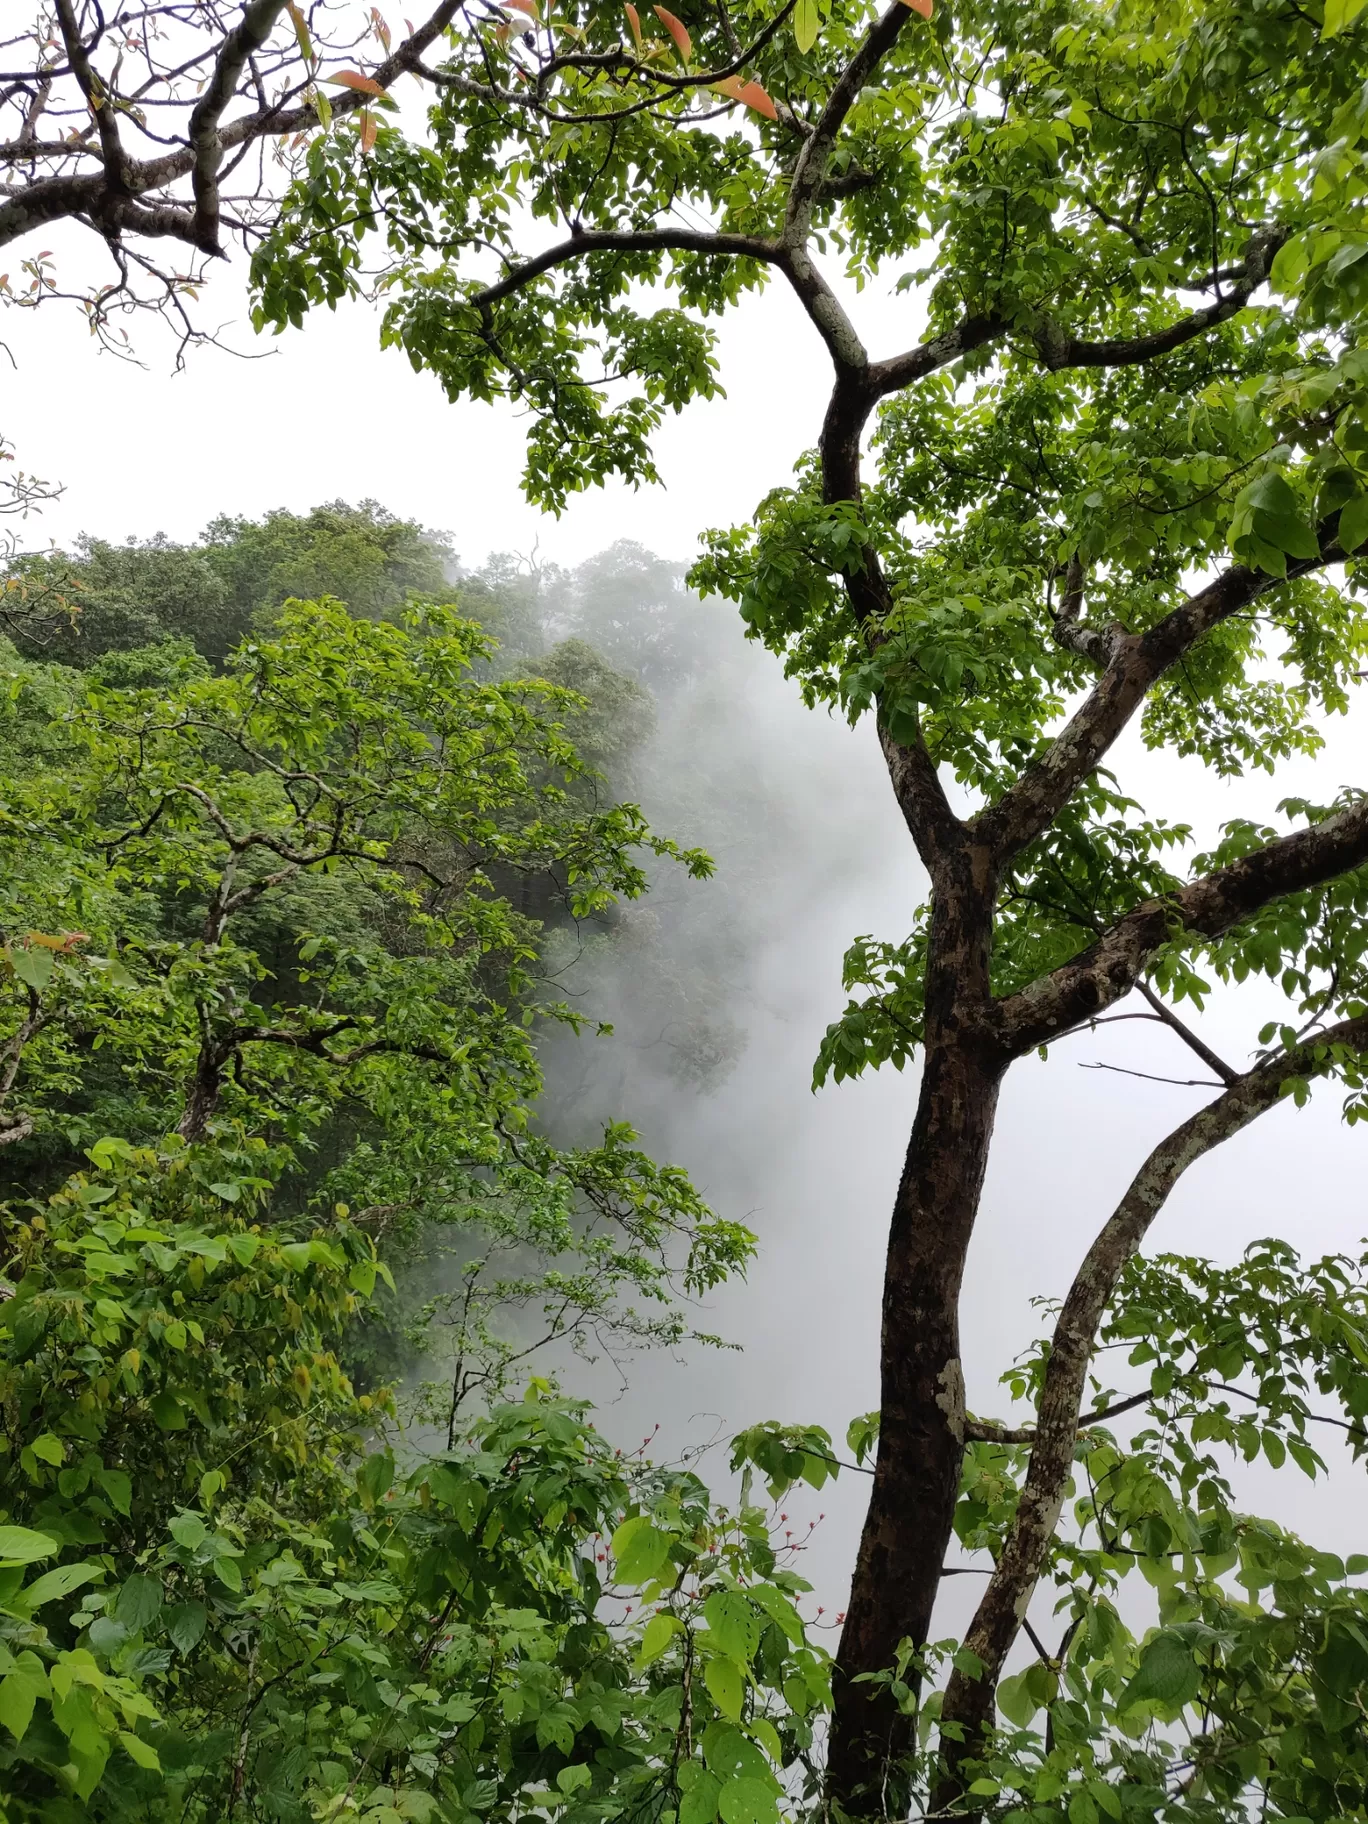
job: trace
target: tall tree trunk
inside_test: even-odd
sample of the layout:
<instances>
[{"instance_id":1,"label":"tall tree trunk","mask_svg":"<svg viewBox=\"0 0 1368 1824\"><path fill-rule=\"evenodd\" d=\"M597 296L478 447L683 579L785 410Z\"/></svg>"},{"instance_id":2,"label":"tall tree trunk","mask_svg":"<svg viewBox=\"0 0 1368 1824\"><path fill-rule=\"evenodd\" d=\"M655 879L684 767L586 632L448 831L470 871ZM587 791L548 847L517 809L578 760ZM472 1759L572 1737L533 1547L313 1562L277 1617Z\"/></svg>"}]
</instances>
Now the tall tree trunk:
<instances>
[{"instance_id":1,"label":"tall tree trunk","mask_svg":"<svg viewBox=\"0 0 1368 1824\"><path fill-rule=\"evenodd\" d=\"M852 1817L903 1815L907 1795L899 1765L911 1746L911 1724L885 1684L857 1683L861 1675L891 1672L902 1642L925 1645L951 1531L964 1447L965 1408L957 1313L964 1265L978 1207L1006 1056L991 1018L987 974L993 884L982 852L966 842L935 887L928 968L925 1054L917 1113L892 1214L882 1305L880 1435L873 1485L837 1660L834 1714L827 1769L827 1796Z\"/></svg>"}]
</instances>

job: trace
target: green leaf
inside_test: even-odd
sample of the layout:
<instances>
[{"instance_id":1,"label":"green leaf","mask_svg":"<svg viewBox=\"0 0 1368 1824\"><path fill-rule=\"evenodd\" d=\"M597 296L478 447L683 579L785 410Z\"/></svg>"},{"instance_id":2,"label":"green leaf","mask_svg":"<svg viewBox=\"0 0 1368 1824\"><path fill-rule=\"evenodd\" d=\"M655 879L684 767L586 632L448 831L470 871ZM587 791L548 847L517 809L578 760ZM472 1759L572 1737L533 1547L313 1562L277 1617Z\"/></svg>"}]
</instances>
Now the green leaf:
<instances>
[{"instance_id":1,"label":"green leaf","mask_svg":"<svg viewBox=\"0 0 1368 1824\"><path fill-rule=\"evenodd\" d=\"M725 1824L769 1824L777 1815L778 1796L770 1784L745 1775L726 1780L722 1787L718 1802L718 1809Z\"/></svg>"},{"instance_id":2,"label":"green leaf","mask_svg":"<svg viewBox=\"0 0 1368 1824\"><path fill-rule=\"evenodd\" d=\"M176 1397L168 1392L161 1392L154 1396L149 1403L152 1414L157 1425L164 1432L184 1431L188 1424L184 1407Z\"/></svg>"},{"instance_id":3,"label":"green leaf","mask_svg":"<svg viewBox=\"0 0 1368 1824\"><path fill-rule=\"evenodd\" d=\"M30 1672L22 1670L9 1673L0 1682L0 1721L17 1740L22 1740L31 1722L37 1698L43 1694L43 1683Z\"/></svg>"},{"instance_id":4,"label":"green leaf","mask_svg":"<svg viewBox=\"0 0 1368 1824\"><path fill-rule=\"evenodd\" d=\"M793 18L794 34L798 50L804 55L811 50L819 35L821 24L817 0L797 0Z\"/></svg>"},{"instance_id":5,"label":"green leaf","mask_svg":"<svg viewBox=\"0 0 1368 1824\"><path fill-rule=\"evenodd\" d=\"M61 1549L59 1541L49 1535L20 1526L0 1525L0 1563L15 1564L27 1564L56 1554Z\"/></svg>"},{"instance_id":6,"label":"green leaf","mask_svg":"<svg viewBox=\"0 0 1368 1824\"><path fill-rule=\"evenodd\" d=\"M679 1805L679 1824L711 1824L718 1812L718 1803L722 1787L721 1781L711 1772L701 1771L698 1778L682 1794Z\"/></svg>"},{"instance_id":7,"label":"green leaf","mask_svg":"<svg viewBox=\"0 0 1368 1824\"><path fill-rule=\"evenodd\" d=\"M128 1516L131 1511L131 1479L125 1471L102 1469L94 1471L94 1480L120 1515Z\"/></svg>"},{"instance_id":8,"label":"green leaf","mask_svg":"<svg viewBox=\"0 0 1368 1824\"><path fill-rule=\"evenodd\" d=\"M1159 1634L1144 1647L1137 1672L1118 1700L1118 1711L1123 1712L1141 1702L1152 1702L1171 1707L1189 1702L1200 1690L1201 1676L1196 1660L1187 1644L1174 1634Z\"/></svg>"},{"instance_id":9,"label":"green leaf","mask_svg":"<svg viewBox=\"0 0 1368 1824\"><path fill-rule=\"evenodd\" d=\"M65 1460L65 1447L61 1441L51 1433L44 1433L32 1441L29 1447L37 1458L53 1466L60 1466Z\"/></svg>"},{"instance_id":10,"label":"green leaf","mask_svg":"<svg viewBox=\"0 0 1368 1824\"><path fill-rule=\"evenodd\" d=\"M1343 506L1340 513L1338 532L1339 543L1344 550L1350 552L1357 551L1368 538L1368 494L1357 494Z\"/></svg>"},{"instance_id":11,"label":"green leaf","mask_svg":"<svg viewBox=\"0 0 1368 1824\"><path fill-rule=\"evenodd\" d=\"M704 1668L704 1681L707 1691L724 1715L735 1721L740 1719L744 1689L744 1682L740 1668L728 1658L715 1657L708 1660Z\"/></svg>"},{"instance_id":12,"label":"green leaf","mask_svg":"<svg viewBox=\"0 0 1368 1824\"><path fill-rule=\"evenodd\" d=\"M86 1584L102 1580L105 1574L104 1566L94 1563L59 1565L19 1591L18 1599L27 1613L32 1613L48 1602L67 1595Z\"/></svg>"},{"instance_id":13,"label":"green leaf","mask_svg":"<svg viewBox=\"0 0 1368 1824\"><path fill-rule=\"evenodd\" d=\"M161 1764L157 1751L130 1731L121 1729L118 1733L118 1740L133 1761L139 1766L147 1770L160 1771Z\"/></svg>"},{"instance_id":14,"label":"green leaf","mask_svg":"<svg viewBox=\"0 0 1368 1824\"><path fill-rule=\"evenodd\" d=\"M674 1635L681 1630L682 1625L676 1616L666 1611L652 1616L643 1632L637 1658L638 1665L643 1667L651 1663L665 1651Z\"/></svg>"},{"instance_id":15,"label":"green leaf","mask_svg":"<svg viewBox=\"0 0 1368 1824\"><path fill-rule=\"evenodd\" d=\"M1354 22L1367 4L1368 0L1326 0L1322 30L1323 36L1328 37L1337 35Z\"/></svg>"},{"instance_id":16,"label":"green leaf","mask_svg":"<svg viewBox=\"0 0 1368 1824\"><path fill-rule=\"evenodd\" d=\"M749 1664L759 1643L761 1624L750 1602L737 1592L719 1591L710 1595L702 1606L709 1632L708 1645L741 1664Z\"/></svg>"},{"instance_id":17,"label":"green leaf","mask_svg":"<svg viewBox=\"0 0 1368 1824\"><path fill-rule=\"evenodd\" d=\"M1098 1824L1098 1812L1095 1800L1090 1792L1085 1788L1074 1792L1069 1800L1067 1813L1070 1824Z\"/></svg>"},{"instance_id":18,"label":"green leaf","mask_svg":"<svg viewBox=\"0 0 1368 1824\"><path fill-rule=\"evenodd\" d=\"M232 1592L239 1593L243 1587L242 1569L235 1558L221 1557L215 1560L213 1568L218 1579Z\"/></svg>"},{"instance_id":19,"label":"green leaf","mask_svg":"<svg viewBox=\"0 0 1368 1824\"><path fill-rule=\"evenodd\" d=\"M165 1624L167 1635L182 1657L188 1655L203 1636L207 1625L208 1612L204 1604L197 1600L176 1605L166 1611Z\"/></svg>"},{"instance_id":20,"label":"green leaf","mask_svg":"<svg viewBox=\"0 0 1368 1824\"><path fill-rule=\"evenodd\" d=\"M208 1535L208 1528L200 1515L186 1510L173 1518L169 1524L169 1531L178 1544L187 1550L194 1551L202 1544Z\"/></svg>"},{"instance_id":21,"label":"green leaf","mask_svg":"<svg viewBox=\"0 0 1368 1824\"><path fill-rule=\"evenodd\" d=\"M161 1582L151 1575L139 1573L128 1578L121 1588L113 1610L114 1617L133 1633L140 1632L160 1613L163 1602L163 1592Z\"/></svg>"},{"instance_id":22,"label":"green leaf","mask_svg":"<svg viewBox=\"0 0 1368 1824\"><path fill-rule=\"evenodd\" d=\"M1008 1721L1019 1727L1025 1727L1041 1706L1028 1687L1025 1673L1019 1673L999 1680L996 1692L996 1699L999 1708Z\"/></svg>"},{"instance_id":23,"label":"green leaf","mask_svg":"<svg viewBox=\"0 0 1368 1824\"><path fill-rule=\"evenodd\" d=\"M1270 281L1275 289L1285 294L1290 294L1296 291L1308 268L1309 256L1306 240L1300 236L1294 236L1283 244L1274 258L1270 271Z\"/></svg>"},{"instance_id":24,"label":"green leaf","mask_svg":"<svg viewBox=\"0 0 1368 1824\"><path fill-rule=\"evenodd\" d=\"M669 1535L656 1528L646 1516L636 1516L622 1523L613 1534L611 1547L616 1563L616 1577L621 1582L640 1585L655 1579L668 1561L671 1541Z\"/></svg>"},{"instance_id":25,"label":"green leaf","mask_svg":"<svg viewBox=\"0 0 1368 1824\"><path fill-rule=\"evenodd\" d=\"M55 959L51 951L41 947L17 945L12 947L7 954L15 976L35 993L42 993L47 987L53 972Z\"/></svg>"}]
</instances>

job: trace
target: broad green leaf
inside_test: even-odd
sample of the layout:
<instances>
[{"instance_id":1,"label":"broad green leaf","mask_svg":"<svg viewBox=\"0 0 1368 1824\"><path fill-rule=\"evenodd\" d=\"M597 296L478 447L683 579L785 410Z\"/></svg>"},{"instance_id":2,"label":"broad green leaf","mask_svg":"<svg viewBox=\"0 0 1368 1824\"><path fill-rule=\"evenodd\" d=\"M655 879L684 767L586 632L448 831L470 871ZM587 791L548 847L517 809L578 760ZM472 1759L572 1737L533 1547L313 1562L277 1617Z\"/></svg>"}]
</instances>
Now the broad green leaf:
<instances>
[{"instance_id":1,"label":"broad green leaf","mask_svg":"<svg viewBox=\"0 0 1368 1824\"><path fill-rule=\"evenodd\" d=\"M16 977L36 993L41 994L47 987L53 974L55 959L50 950L17 944L12 946L7 953L10 964Z\"/></svg>"},{"instance_id":2,"label":"broad green leaf","mask_svg":"<svg viewBox=\"0 0 1368 1824\"><path fill-rule=\"evenodd\" d=\"M744 1681L740 1668L728 1658L712 1657L707 1660L704 1667L704 1684L709 1694L725 1716L735 1721L740 1719L744 1689Z\"/></svg>"},{"instance_id":3,"label":"broad green leaf","mask_svg":"<svg viewBox=\"0 0 1368 1824\"><path fill-rule=\"evenodd\" d=\"M770 1785L756 1779L740 1776L726 1781L722 1786L718 1801L718 1809L725 1824L768 1824L777 1816L778 1796Z\"/></svg>"},{"instance_id":4,"label":"broad green leaf","mask_svg":"<svg viewBox=\"0 0 1368 1824\"><path fill-rule=\"evenodd\" d=\"M1335 36L1354 22L1367 4L1368 0L1325 0L1325 4L1322 31L1325 37Z\"/></svg>"},{"instance_id":5,"label":"broad green leaf","mask_svg":"<svg viewBox=\"0 0 1368 1824\"><path fill-rule=\"evenodd\" d=\"M138 1766L149 1770L160 1771L161 1763L156 1749L128 1730L120 1730L117 1738L125 1750Z\"/></svg>"},{"instance_id":6,"label":"broad green leaf","mask_svg":"<svg viewBox=\"0 0 1368 1824\"><path fill-rule=\"evenodd\" d=\"M1368 538L1368 494L1357 494L1340 511L1338 537L1343 550L1356 552Z\"/></svg>"},{"instance_id":7,"label":"broad green leaf","mask_svg":"<svg viewBox=\"0 0 1368 1824\"><path fill-rule=\"evenodd\" d=\"M208 1612L203 1602L191 1601L173 1606L165 1612L166 1634L182 1657L188 1655L203 1637L207 1624Z\"/></svg>"},{"instance_id":8,"label":"broad green leaf","mask_svg":"<svg viewBox=\"0 0 1368 1824\"><path fill-rule=\"evenodd\" d=\"M718 1815L718 1803L722 1787L721 1781L712 1773L701 1770L698 1777L682 1794L679 1804L679 1824L712 1824L712 1820Z\"/></svg>"},{"instance_id":9,"label":"broad green leaf","mask_svg":"<svg viewBox=\"0 0 1368 1824\"><path fill-rule=\"evenodd\" d=\"M60 1565L22 1588L17 1599L26 1613L34 1613L46 1603L67 1595L89 1583L101 1581L106 1574L104 1566L95 1563Z\"/></svg>"},{"instance_id":10,"label":"broad green leaf","mask_svg":"<svg viewBox=\"0 0 1368 1824\"><path fill-rule=\"evenodd\" d=\"M1161 1632L1142 1648L1138 1670L1118 1701L1118 1710L1123 1712L1141 1702L1152 1702L1171 1707L1189 1702L1200 1689L1201 1673L1191 1649L1180 1637Z\"/></svg>"},{"instance_id":11,"label":"broad green leaf","mask_svg":"<svg viewBox=\"0 0 1368 1824\"><path fill-rule=\"evenodd\" d=\"M821 23L817 0L797 0L793 17L794 34L798 50L804 55L811 50L819 35Z\"/></svg>"},{"instance_id":12,"label":"broad green leaf","mask_svg":"<svg viewBox=\"0 0 1368 1824\"><path fill-rule=\"evenodd\" d=\"M131 1511L131 1478L125 1471L100 1468L94 1471L93 1478L116 1511L127 1517Z\"/></svg>"},{"instance_id":13,"label":"broad green leaf","mask_svg":"<svg viewBox=\"0 0 1368 1824\"><path fill-rule=\"evenodd\" d=\"M208 1536L208 1529L202 1516L193 1512L185 1511L173 1517L169 1524L169 1531L178 1544L190 1551L196 1550Z\"/></svg>"},{"instance_id":14,"label":"broad green leaf","mask_svg":"<svg viewBox=\"0 0 1368 1824\"><path fill-rule=\"evenodd\" d=\"M746 1597L731 1591L717 1591L704 1601L703 1614L709 1629L708 1643L721 1653L743 1665L750 1661L759 1642L761 1625L753 1607Z\"/></svg>"},{"instance_id":15,"label":"broad green leaf","mask_svg":"<svg viewBox=\"0 0 1368 1824\"><path fill-rule=\"evenodd\" d=\"M0 1524L0 1562L11 1564L26 1564L54 1555L61 1549L59 1541L47 1534L20 1526Z\"/></svg>"},{"instance_id":16,"label":"broad green leaf","mask_svg":"<svg viewBox=\"0 0 1368 1824\"><path fill-rule=\"evenodd\" d=\"M655 1580L668 1561L670 1548L670 1536L657 1528L644 1516L637 1516L626 1521L616 1529L610 1545L616 1562L616 1578L623 1583L640 1585Z\"/></svg>"},{"instance_id":17,"label":"broad green leaf","mask_svg":"<svg viewBox=\"0 0 1368 1824\"><path fill-rule=\"evenodd\" d=\"M21 1670L8 1673L0 1682L0 1721L18 1741L23 1739L31 1722L37 1699L44 1691L43 1681L27 1671Z\"/></svg>"},{"instance_id":18,"label":"broad green leaf","mask_svg":"<svg viewBox=\"0 0 1368 1824\"><path fill-rule=\"evenodd\" d=\"M667 1612L661 1612L651 1617L643 1632L636 1662L642 1666L652 1663L665 1651L674 1635L680 1631L682 1625L676 1616Z\"/></svg>"},{"instance_id":19,"label":"broad green leaf","mask_svg":"<svg viewBox=\"0 0 1368 1824\"><path fill-rule=\"evenodd\" d=\"M175 1396L164 1391L151 1398L149 1405L155 1422L163 1432L185 1431L188 1423L184 1406Z\"/></svg>"},{"instance_id":20,"label":"broad green leaf","mask_svg":"<svg viewBox=\"0 0 1368 1824\"><path fill-rule=\"evenodd\" d=\"M135 1634L148 1626L161 1610L163 1602L163 1590L159 1579L144 1573L138 1573L128 1578L121 1588L113 1610L114 1618Z\"/></svg>"}]
</instances>

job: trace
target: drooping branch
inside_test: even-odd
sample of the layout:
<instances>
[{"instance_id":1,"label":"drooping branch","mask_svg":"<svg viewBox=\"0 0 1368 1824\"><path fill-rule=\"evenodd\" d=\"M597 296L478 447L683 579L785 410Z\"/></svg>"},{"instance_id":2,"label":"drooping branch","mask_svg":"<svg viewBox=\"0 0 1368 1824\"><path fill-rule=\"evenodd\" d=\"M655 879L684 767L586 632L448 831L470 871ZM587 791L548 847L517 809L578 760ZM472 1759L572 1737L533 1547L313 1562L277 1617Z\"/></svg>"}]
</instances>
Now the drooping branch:
<instances>
[{"instance_id":1,"label":"drooping branch","mask_svg":"<svg viewBox=\"0 0 1368 1824\"><path fill-rule=\"evenodd\" d=\"M1316 887L1368 861L1368 801L1365 797L1316 825L1298 830L1178 890L1171 898L1148 900L1127 913L1085 951L997 1006L1003 1042L1013 1056L1020 1056L1066 1032L1122 998L1133 988L1149 961L1172 935L1184 932L1215 938L1278 898Z\"/></svg>"},{"instance_id":2,"label":"drooping branch","mask_svg":"<svg viewBox=\"0 0 1368 1824\"><path fill-rule=\"evenodd\" d=\"M953 1773L937 1804L949 1804L958 1793L953 1772L992 1717L997 1681L1043 1570L1071 1472L1087 1374L1101 1321L1119 1278L1184 1172L1194 1163L1276 1105L1289 1078L1322 1075L1333 1066L1332 1048L1368 1050L1368 1015L1329 1028L1311 1042L1269 1060L1238 1077L1221 1096L1179 1126L1153 1149L1079 1267L1057 1320L1043 1382L1026 1480L994 1572L965 1638L965 1646L985 1667L981 1678L953 1671L946 1690L941 1720L954 1727L942 1741Z\"/></svg>"}]
</instances>

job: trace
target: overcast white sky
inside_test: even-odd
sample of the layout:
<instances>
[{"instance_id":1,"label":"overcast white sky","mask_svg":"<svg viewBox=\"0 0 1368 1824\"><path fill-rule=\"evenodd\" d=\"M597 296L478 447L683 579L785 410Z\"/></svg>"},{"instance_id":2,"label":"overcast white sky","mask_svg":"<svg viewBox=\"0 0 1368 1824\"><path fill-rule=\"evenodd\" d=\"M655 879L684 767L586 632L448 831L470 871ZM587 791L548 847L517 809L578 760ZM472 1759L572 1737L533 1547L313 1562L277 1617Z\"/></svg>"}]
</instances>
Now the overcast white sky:
<instances>
[{"instance_id":1,"label":"overcast white sky","mask_svg":"<svg viewBox=\"0 0 1368 1824\"><path fill-rule=\"evenodd\" d=\"M239 267L218 272L204 294L204 324L230 323L223 340L257 359L239 360L210 348L190 352L185 372L172 372L172 343L145 323L138 332L139 368L100 352L74 308L56 303L36 312L10 309L0 327L16 365L0 389L0 431L16 445L23 468L67 484L64 500L35 523L39 536L66 540L82 529L112 538L161 532L190 538L217 512L258 514L277 505L302 510L327 499L374 497L398 512L453 531L463 562L478 563L490 549L529 551L538 543L543 557L572 564L626 535L674 558L692 555L700 528L743 519L764 490L787 479L797 456L815 441L829 384L826 358L787 287L775 283L722 325L725 398L670 419L656 446L665 486L637 492L618 486L577 498L559 522L533 512L518 493L523 429L509 408L446 402L435 379L414 373L401 353L378 348L377 313L365 304L318 312L280 338L252 336ZM917 339L917 307L869 292L860 302L863 319L880 323L875 352L891 352ZM59 235L51 243L61 262L68 248Z\"/></svg>"},{"instance_id":2,"label":"overcast white sky","mask_svg":"<svg viewBox=\"0 0 1368 1824\"><path fill-rule=\"evenodd\" d=\"M166 342L146 335L141 369L101 356L71 312L10 313L4 329L18 370L5 378L0 424L29 470L66 482L66 495L32 530L63 543L77 534L193 537L211 516L369 497L450 533L465 564L508 549L574 564L622 535L687 560L703 527L741 521L815 439L828 385L824 360L787 292L778 284L737 312L722 328L726 398L672 420L657 445L666 487L634 494L618 487L579 498L559 523L532 514L518 494L521 431L507 411L444 401L435 382L378 349L374 314L363 306L311 317L305 331L260 343L242 326L228 335L262 360L238 361L206 349L173 376ZM911 1114L912 1084L893 1076L811 1100L805 1086L816 1037L839 1007L839 954L856 931L903 936L915 891L911 859L867 730L849 738L788 705L784 739L821 741L835 802L845 796L868 831L869 871L813 904L778 909L770 997L796 996L795 1020L758 1035L752 1063L697 1135L704 1187L725 1206L735 1192L762 1232L766 1248L748 1286L724 1298L720 1316L749 1342L748 1357L695 1366L679 1387L653 1373L633 1395L623 1422L716 1410L731 1428L766 1416L819 1419L836 1429L873 1402L881 1237ZM1079 1070L1062 1058L1047 1071L1025 1063L1008 1084L969 1288L970 1400L989 1410L993 1378L1027 1336L1030 1294L1055 1291L1150 1144L1193 1107L1192 1093ZM1333 1095L1300 1119L1284 1109L1192 1173L1159 1226L1158 1243L1230 1256L1249 1238L1281 1229L1309 1251L1355 1244L1364 1231L1363 1160L1368 1131L1339 1125ZM1241 811L1266 812L1292 788L1326 796L1367 771L1361 717L1338 727L1328 755L1248 794L1127 748L1125 781L1167 811L1207 823ZM868 293L856 305L876 354L916 339L915 306ZM1362 1532L1361 1478L1315 1516L1317 1535L1345 1550ZM859 1512L858 1489L848 1490L830 1533L830 1574L849 1559ZM223 271L205 299L215 322L245 318L239 276ZM1216 1027L1243 1056L1261 1016L1247 1012ZM1133 1063L1152 1057L1147 1028L1121 1027ZM1288 1516L1310 1524L1315 1494L1292 1483ZM727 1161L745 1152L744 1188L727 1182ZM1079 1058L1104 1054L1077 1040Z\"/></svg>"}]
</instances>

